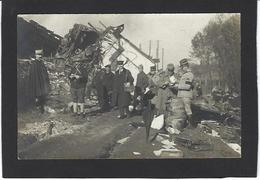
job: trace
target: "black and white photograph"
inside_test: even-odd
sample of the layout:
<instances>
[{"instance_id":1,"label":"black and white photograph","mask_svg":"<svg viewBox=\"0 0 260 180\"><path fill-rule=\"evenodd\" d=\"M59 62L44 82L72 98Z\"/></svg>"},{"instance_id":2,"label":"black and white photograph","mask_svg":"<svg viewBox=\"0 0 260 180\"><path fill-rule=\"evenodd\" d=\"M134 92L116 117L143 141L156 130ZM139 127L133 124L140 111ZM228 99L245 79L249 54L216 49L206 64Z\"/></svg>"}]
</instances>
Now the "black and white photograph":
<instances>
[{"instance_id":1,"label":"black and white photograph","mask_svg":"<svg viewBox=\"0 0 260 180\"><path fill-rule=\"evenodd\" d=\"M241 89L241 36L240 13L145 13L141 14L18 14L17 20L17 160L58 159L199 159L222 158L241 158Z\"/></svg>"}]
</instances>

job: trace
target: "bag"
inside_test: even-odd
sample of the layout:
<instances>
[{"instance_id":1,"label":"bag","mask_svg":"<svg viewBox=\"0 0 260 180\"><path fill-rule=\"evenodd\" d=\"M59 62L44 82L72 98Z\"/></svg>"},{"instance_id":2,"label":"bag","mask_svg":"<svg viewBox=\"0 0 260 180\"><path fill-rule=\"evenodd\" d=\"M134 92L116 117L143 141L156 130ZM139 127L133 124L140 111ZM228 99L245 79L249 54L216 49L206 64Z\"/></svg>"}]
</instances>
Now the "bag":
<instances>
[{"instance_id":1,"label":"bag","mask_svg":"<svg viewBox=\"0 0 260 180\"><path fill-rule=\"evenodd\" d=\"M128 82L127 81L128 76L129 72L127 71L126 70L126 74L124 86L124 91L126 92L130 92L128 93L134 92L135 88L134 85L133 85Z\"/></svg>"}]
</instances>

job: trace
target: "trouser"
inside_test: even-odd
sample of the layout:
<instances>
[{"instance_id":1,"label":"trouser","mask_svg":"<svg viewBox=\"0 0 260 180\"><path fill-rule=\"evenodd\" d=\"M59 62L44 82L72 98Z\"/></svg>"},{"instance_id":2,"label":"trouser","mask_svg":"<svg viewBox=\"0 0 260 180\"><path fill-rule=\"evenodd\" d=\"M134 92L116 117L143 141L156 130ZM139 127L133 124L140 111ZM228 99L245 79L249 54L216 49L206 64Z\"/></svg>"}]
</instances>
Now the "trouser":
<instances>
[{"instance_id":1,"label":"trouser","mask_svg":"<svg viewBox=\"0 0 260 180\"><path fill-rule=\"evenodd\" d=\"M191 106L191 98L189 97L182 97L182 99L184 106L185 111L187 115L187 116L191 116L192 115Z\"/></svg>"},{"instance_id":2,"label":"trouser","mask_svg":"<svg viewBox=\"0 0 260 180\"><path fill-rule=\"evenodd\" d=\"M130 113L128 107L128 106L124 107L119 107L119 113L121 117L130 115Z\"/></svg>"}]
</instances>

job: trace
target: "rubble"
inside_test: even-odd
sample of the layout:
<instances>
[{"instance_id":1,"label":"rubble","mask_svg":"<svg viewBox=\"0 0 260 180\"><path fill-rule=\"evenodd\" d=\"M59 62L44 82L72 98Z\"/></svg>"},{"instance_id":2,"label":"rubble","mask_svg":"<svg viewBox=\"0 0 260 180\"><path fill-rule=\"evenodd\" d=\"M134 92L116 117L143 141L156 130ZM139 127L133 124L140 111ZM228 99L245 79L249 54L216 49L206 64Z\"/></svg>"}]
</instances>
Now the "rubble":
<instances>
[{"instance_id":1,"label":"rubble","mask_svg":"<svg viewBox=\"0 0 260 180\"><path fill-rule=\"evenodd\" d=\"M141 155L141 153L139 152L133 152L134 155Z\"/></svg>"},{"instance_id":2,"label":"rubble","mask_svg":"<svg viewBox=\"0 0 260 180\"><path fill-rule=\"evenodd\" d=\"M57 120L47 121L41 122L27 123L24 128L18 130L18 134L19 133L23 135L32 135L36 137L38 142L49 138L52 137L60 135L76 133L80 131L80 129L84 127L85 125L85 123L78 125L74 125L70 123L62 121L63 120L55 119Z\"/></svg>"},{"instance_id":3,"label":"rubble","mask_svg":"<svg viewBox=\"0 0 260 180\"><path fill-rule=\"evenodd\" d=\"M119 144L123 144L131 137L128 137L121 139L116 142Z\"/></svg>"}]
</instances>

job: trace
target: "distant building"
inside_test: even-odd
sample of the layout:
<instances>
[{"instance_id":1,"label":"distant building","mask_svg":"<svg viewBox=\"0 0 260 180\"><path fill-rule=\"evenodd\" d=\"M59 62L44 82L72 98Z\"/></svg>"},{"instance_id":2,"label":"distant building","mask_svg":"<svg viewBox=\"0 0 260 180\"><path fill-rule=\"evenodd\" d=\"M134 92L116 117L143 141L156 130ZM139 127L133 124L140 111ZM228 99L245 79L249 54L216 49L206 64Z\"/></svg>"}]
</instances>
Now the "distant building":
<instances>
[{"instance_id":1,"label":"distant building","mask_svg":"<svg viewBox=\"0 0 260 180\"><path fill-rule=\"evenodd\" d=\"M17 57L20 58L28 58L33 56L34 54L35 49L43 49L44 51L44 55L46 56L50 56L55 55L57 48L61 41L62 37L56 34L55 34L51 31L40 25L36 22L31 20L29 22L18 16L17 21Z\"/></svg>"}]
</instances>

